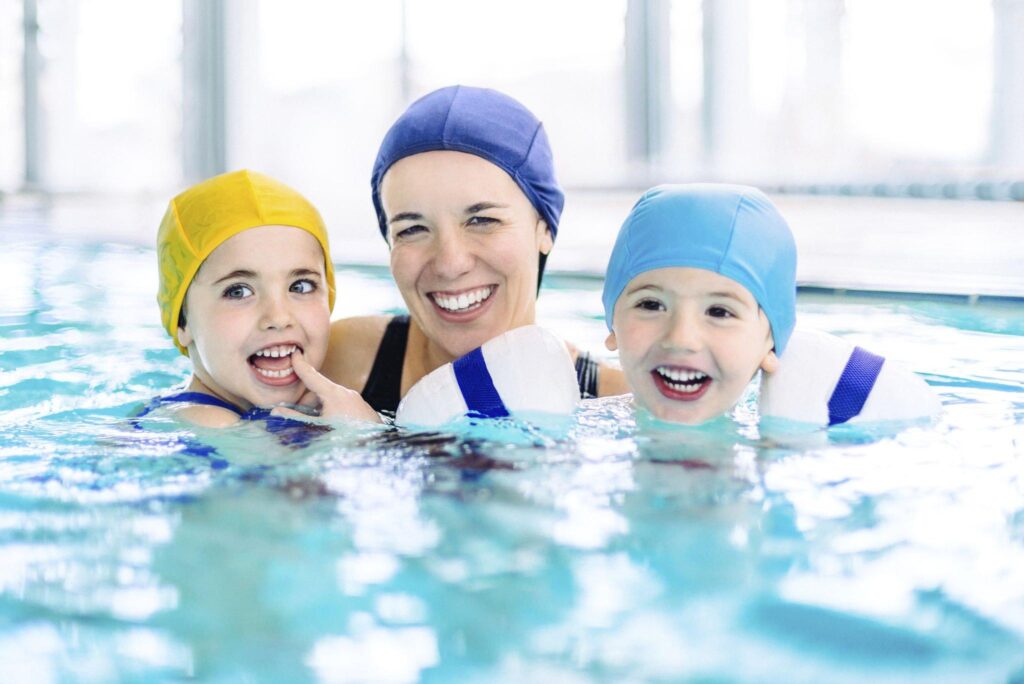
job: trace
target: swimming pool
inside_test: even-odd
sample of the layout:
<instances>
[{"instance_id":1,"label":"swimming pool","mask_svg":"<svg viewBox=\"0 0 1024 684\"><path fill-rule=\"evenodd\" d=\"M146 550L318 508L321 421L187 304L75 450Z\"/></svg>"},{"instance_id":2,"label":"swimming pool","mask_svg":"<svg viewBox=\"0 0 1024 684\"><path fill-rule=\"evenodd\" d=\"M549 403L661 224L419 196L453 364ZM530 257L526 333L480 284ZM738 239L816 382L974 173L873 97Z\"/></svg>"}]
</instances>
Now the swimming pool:
<instances>
[{"instance_id":1,"label":"swimming pool","mask_svg":"<svg viewBox=\"0 0 1024 684\"><path fill-rule=\"evenodd\" d=\"M335 429L296 449L250 426L200 436L217 447L227 467L181 453L179 424L133 431L124 418L149 397L184 380L188 367L161 331L154 299L155 262L151 250L108 244L55 242L24 236L7 243L0 256L0 665L4 681L407 681L1024 682L1024 316L1018 303L801 293L800 323L842 335L921 371L943 396L946 413L933 424L795 435L783 440L762 439L746 406L736 428L661 432L637 428L625 404L613 399L587 406L572 425L539 430L523 425L478 426L459 438L434 434L401 437L376 429ZM592 279L549 276L540 304L541 322L585 347L601 351L600 285ZM339 272L337 316L401 306L385 271L345 268Z\"/></svg>"}]
</instances>

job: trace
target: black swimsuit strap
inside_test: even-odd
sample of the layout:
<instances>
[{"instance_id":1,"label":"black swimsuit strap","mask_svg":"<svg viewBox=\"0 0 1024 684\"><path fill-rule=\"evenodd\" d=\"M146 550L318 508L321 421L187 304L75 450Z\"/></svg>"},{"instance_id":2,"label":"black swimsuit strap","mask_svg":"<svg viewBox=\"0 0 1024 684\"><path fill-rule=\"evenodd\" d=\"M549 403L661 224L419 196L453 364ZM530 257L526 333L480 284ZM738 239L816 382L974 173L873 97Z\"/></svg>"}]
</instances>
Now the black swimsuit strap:
<instances>
[{"instance_id":1,"label":"black swimsuit strap","mask_svg":"<svg viewBox=\"0 0 1024 684\"><path fill-rule=\"evenodd\" d=\"M580 352L577 356L575 364L576 374L581 395L582 398L594 398L598 396L598 375L599 363L587 352Z\"/></svg>"},{"instance_id":2,"label":"black swimsuit strap","mask_svg":"<svg viewBox=\"0 0 1024 684\"><path fill-rule=\"evenodd\" d=\"M366 383L360 394L375 411L388 413L394 415L401 397L402 370L407 346L410 319L408 315L396 315L388 322Z\"/></svg>"}]
</instances>

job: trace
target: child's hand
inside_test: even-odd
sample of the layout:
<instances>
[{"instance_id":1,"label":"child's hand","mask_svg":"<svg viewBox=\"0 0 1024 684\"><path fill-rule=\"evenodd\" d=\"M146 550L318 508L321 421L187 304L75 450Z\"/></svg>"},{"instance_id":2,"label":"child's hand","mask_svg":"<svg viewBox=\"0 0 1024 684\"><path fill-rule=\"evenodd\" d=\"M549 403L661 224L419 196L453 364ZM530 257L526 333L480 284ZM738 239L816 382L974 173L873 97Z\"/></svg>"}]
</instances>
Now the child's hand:
<instances>
[{"instance_id":1,"label":"child's hand","mask_svg":"<svg viewBox=\"0 0 1024 684\"><path fill-rule=\"evenodd\" d=\"M307 362L300 351L296 350L291 356L293 369L308 390L298 402L303 405L319 405L321 417L344 417L373 422L381 422L380 417L357 392L332 382L320 373ZM305 414L295 410L277 406L272 413L286 417L307 418Z\"/></svg>"}]
</instances>

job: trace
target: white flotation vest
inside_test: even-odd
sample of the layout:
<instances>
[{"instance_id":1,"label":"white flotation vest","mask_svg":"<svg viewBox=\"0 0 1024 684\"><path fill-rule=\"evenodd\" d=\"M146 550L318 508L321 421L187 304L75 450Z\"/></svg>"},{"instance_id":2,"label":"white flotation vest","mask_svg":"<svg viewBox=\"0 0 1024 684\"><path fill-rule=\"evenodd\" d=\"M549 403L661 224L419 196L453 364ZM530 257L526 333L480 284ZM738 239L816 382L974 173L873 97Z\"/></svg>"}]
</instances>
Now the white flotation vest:
<instances>
[{"instance_id":1,"label":"white flotation vest","mask_svg":"<svg viewBox=\"0 0 1024 684\"><path fill-rule=\"evenodd\" d=\"M942 407L937 396L924 380L912 372L862 348L853 345L839 337L820 331L797 329L792 334L776 372L763 374L760 393L759 407L760 415L829 426L848 422L903 421L936 416Z\"/></svg>"},{"instance_id":2,"label":"white flotation vest","mask_svg":"<svg viewBox=\"0 0 1024 684\"><path fill-rule=\"evenodd\" d=\"M395 424L428 427L438 426L465 415L475 417L502 417L525 411L561 415L572 414L580 400L579 388L573 363L565 344L552 333L538 326L530 325L506 332L464 356L431 372L414 385L400 403L396 412Z\"/></svg>"}]
</instances>

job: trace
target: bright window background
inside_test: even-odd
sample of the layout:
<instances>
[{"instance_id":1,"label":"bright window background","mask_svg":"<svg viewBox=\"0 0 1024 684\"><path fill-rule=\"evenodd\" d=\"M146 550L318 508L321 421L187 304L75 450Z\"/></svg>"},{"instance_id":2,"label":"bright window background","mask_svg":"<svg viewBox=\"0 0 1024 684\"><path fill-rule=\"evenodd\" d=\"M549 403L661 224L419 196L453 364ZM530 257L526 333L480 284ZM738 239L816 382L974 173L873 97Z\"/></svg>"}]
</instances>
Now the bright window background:
<instances>
[{"instance_id":1,"label":"bright window background","mask_svg":"<svg viewBox=\"0 0 1024 684\"><path fill-rule=\"evenodd\" d=\"M337 225L372 223L367 180L380 137L409 100L444 84L463 83L499 88L522 100L543 119L553 144L561 180L568 188L611 188L636 184L635 161L627 157L625 0L522 0L513 4L462 0L390 0L356 3L315 0L251 0L227 3L225 43L228 71L225 96L227 165L263 169L303 189ZM989 158L993 67L993 0L747 0L745 22L729 40L745 58L745 83L726 138L734 148L724 164L711 166L704 126L703 0L671 0L668 91L664 148L648 176L655 180L721 179L770 185L854 182L901 182L1013 172L992 166ZM182 91L183 26L181 0L38 0L43 72L40 79L43 185L50 190L168 195L183 186ZM21 0L0 0L0 190L13 191L22 185Z\"/></svg>"},{"instance_id":2,"label":"bright window background","mask_svg":"<svg viewBox=\"0 0 1024 684\"><path fill-rule=\"evenodd\" d=\"M164 191L181 183L181 6L179 0L41 0L38 5L39 47L44 66L40 80L42 183L51 190L117 192Z\"/></svg>"},{"instance_id":3,"label":"bright window background","mask_svg":"<svg viewBox=\"0 0 1024 684\"><path fill-rule=\"evenodd\" d=\"M22 184L24 157L22 94L22 2L18 0L0 0L0 191L16 189Z\"/></svg>"}]
</instances>

